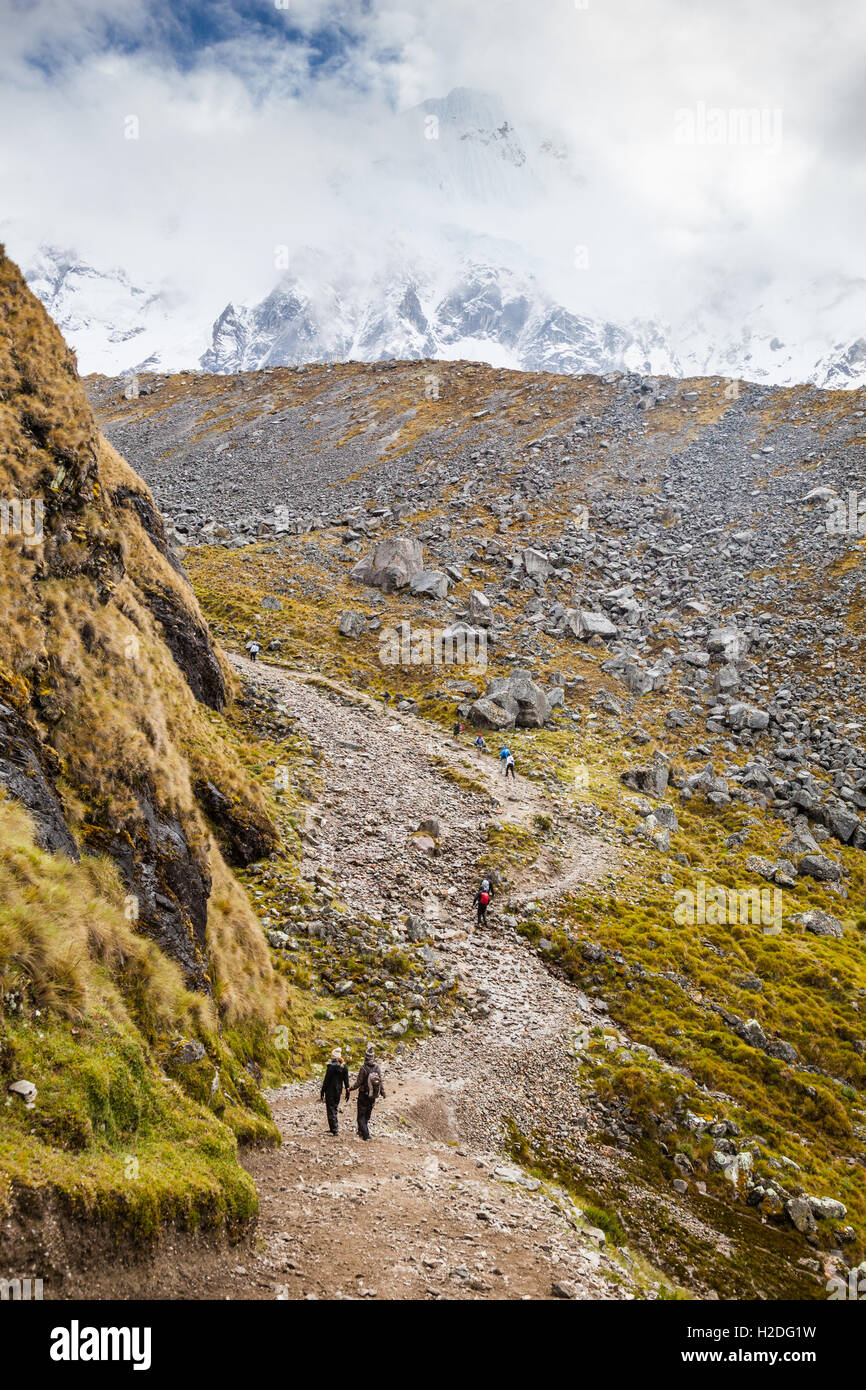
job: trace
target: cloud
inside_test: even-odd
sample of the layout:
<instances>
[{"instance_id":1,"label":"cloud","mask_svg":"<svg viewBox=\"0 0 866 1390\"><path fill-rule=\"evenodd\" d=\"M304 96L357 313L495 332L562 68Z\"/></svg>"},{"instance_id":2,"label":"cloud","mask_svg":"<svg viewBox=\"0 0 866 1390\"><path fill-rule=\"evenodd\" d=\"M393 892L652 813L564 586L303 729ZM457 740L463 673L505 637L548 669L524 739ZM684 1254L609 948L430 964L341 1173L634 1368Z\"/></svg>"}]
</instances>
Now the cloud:
<instances>
[{"instance_id":1,"label":"cloud","mask_svg":"<svg viewBox=\"0 0 866 1390\"><path fill-rule=\"evenodd\" d=\"M611 317L675 317L714 300L736 314L771 284L783 298L818 276L862 275L862 229L866 205L860 65L866 36L866 12L836 0L815 7L800 0L730 0L723 6L698 6L687 0L549 0L534 7L517 0L468 7L463 0L369 0L361 5L319 0L169 3L140 0L20 0L12 5L0 63L0 175L5 194L3 232L11 253L25 259L37 241L73 245L99 266L124 265L135 279L182 284L202 312L213 316L227 300L263 295L275 279L275 246L313 244L374 264L394 238L432 258L445 253L445 227L514 240L567 303ZM443 197L416 104L462 86L497 94L543 181L504 181L505 200L456 187ZM574 247L589 247L589 271L575 273ZM558 163L536 154L544 139L563 152ZM684 112L694 123L692 143L676 137ZM737 112L767 112L752 132Z\"/></svg>"}]
</instances>

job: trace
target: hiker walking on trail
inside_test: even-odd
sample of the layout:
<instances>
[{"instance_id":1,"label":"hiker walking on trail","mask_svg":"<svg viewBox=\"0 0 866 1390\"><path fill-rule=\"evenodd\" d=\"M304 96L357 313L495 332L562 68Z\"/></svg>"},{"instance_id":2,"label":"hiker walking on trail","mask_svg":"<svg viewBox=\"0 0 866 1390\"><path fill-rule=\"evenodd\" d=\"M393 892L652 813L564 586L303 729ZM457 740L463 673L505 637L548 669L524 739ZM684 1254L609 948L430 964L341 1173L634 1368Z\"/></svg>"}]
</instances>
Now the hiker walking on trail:
<instances>
[{"instance_id":1,"label":"hiker walking on trail","mask_svg":"<svg viewBox=\"0 0 866 1390\"><path fill-rule=\"evenodd\" d=\"M514 757L509 751L505 760L505 776L507 780L510 774L512 779L516 780L515 766Z\"/></svg>"},{"instance_id":2,"label":"hiker walking on trail","mask_svg":"<svg viewBox=\"0 0 866 1390\"><path fill-rule=\"evenodd\" d=\"M475 742L475 746L478 751L482 752L486 752L486 745L485 741L481 735L477 735Z\"/></svg>"},{"instance_id":3,"label":"hiker walking on trail","mask_svg":"<svg viewBox=\"0 0 866 1390\"><path fill-rule=\"evenodd\" d=\"M347 1102L350 1094L349 1077L348 1068L343 1060L341 1049L338 1047L333 1050L327 1066L320 1093L320 1100L325 1102L329 1129L332 1135L338 1135L338 1115L339 1103L344 1090Z\"/></svg>"},{"instance_id":4,"label":"hiker walking on trail","mask_svg":"<svg viewBox=\"0 0 866 1390\"><path fill-rule=\"evenodd\" d=\"M507 775L507 761L511 756L510 749L506 746L501 746L499 752L500 766L504 775Z\"/></svg>"},{"instance_id":5,"label":"hiker walking on trail","mask_svg":"<svg viewBox=\"0 0 866 1390\"><path fill-rule=\"evenodd\" d=\"M358 1133L362 1140L370 1140L369 1123L375 1101L379 1098L385 1098L385 1094L382 1073L376 1061L373 1047L369 1045L365 1051L364 1061L358 1073L357 1079L349 1090L358 1092L357 1109L357 1123Z\"/></svg>"},{"instance_id":6,"label":"hiker walking on trail","mask_svg":"<svg viewBox=\"0 0 866 1390\"><path fill-rule=\"evenodd\" d=\"M463 725L461 721L457 720L454 725L453 732L453 736L457 737L462 734L463 730Z\"/></svg>"},{"instance_id":7,"label":"hiker walking on trail","mask_svg":"<svg viewBox=\"0 0 866 1390\"><path fill-rule=\"evenodd\" d=\"M473 900L473 906L477 907L477 924L487 926L487 911L493 895L493 890L490 881L486 878L482 880L478 891Z\"/></svg>"},{"instance_id":8,"label":"hiker walking on trail","mask_svg":"<svg viewBox=\"0 0 866 1390\"><path fill-rule=\"evenodd\" d=\"M251 660L255 662L261 649L260 644L254 640L247 644L247 648Z\"/></svg>"}]
</instances>

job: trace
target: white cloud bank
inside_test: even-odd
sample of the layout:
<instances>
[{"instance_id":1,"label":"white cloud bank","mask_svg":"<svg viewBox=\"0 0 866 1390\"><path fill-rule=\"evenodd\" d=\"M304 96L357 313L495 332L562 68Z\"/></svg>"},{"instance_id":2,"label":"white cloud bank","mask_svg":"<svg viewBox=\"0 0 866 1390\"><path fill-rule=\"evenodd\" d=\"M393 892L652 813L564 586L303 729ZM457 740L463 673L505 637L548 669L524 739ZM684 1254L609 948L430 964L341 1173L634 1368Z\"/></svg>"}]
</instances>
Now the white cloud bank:
<instances>
[{"instance_id":1,"label":"white cloud bank","mask_svg":"<svg viewBox=\"0 0 866 1390\"><path fill-rule=\"evenodd\" d=\"M842 0L728 0L723 6L680 0L546 0L369 1L292 0L263 19L254 5L203 4L196 40L168 5L135 0L6 2L0 21L0 231L12 255L25 262L38 242L74 247L97 267L123 266L134 280L182 288L189 314L211 321L227 301L261 297L277 278L273 248L320 245L375 269L387 243L440 255L446 227L517 241L567 307L619 320L641 316L676 322L698 312L732 324L763 299L775 305L789 332L808 334L814 303L804 289L820 281L825 313L841 343L862 332L863 228L866 222L863 62L866 10ZM495 187L450 151L441 188L443 143L427 140L419 103L463 86L495 94L529 157L526 166L486 162L503 176ZM330 57L317 63L322 33L332 35ZM744 111L764 112L753 133ZM691 116L695 143L680 140ZM138 121L138 139L128 139L129 116ZM585 247L588 266L576 265L577 246ZM559 156L537 153L546 138Z\"/></svg>"}]
</instances>

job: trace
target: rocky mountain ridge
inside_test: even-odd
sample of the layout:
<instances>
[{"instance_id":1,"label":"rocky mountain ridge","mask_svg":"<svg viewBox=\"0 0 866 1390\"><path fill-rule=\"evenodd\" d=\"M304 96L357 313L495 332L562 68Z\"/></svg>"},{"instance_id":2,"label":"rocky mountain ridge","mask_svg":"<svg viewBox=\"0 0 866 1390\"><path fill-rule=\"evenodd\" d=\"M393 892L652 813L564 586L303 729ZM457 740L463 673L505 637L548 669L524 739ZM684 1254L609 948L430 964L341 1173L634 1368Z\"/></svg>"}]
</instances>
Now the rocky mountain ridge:
<instances>
[{"instance_id":1,"label":"rocky mountain ridge","mask_svg":"<svg viewBox=\"0 0 866 1390\"><path fill-rule=\"evenodd\" d=\"M711 316L677 327L655 320L612 321L565 305L522 260L497 259L497 248L484 243L456 253L450 276L423 260L412 266L401 251L396 264L370 275L345 270L345 256L330 264L320 253L304 249L292 259L297 269L284 274L261 300L227 302L212 318L189 302L181 286L137 285L123 269L97 268L71 250L41 247L28 269L28 281L75 349L84 371L128 374L191 369L227 374L304 363L467 358L517 370L571 374L620 372L687 377L717 374L785 386L805 381L826 388L857 388L866 378L864 339L819 328L806 344L790 337L780 325L791 315L791 304L756 306L735 331ZM815 322L828 320L836 294L816 285L807 291L815 300Z\"/></svg>"}]
</instances>

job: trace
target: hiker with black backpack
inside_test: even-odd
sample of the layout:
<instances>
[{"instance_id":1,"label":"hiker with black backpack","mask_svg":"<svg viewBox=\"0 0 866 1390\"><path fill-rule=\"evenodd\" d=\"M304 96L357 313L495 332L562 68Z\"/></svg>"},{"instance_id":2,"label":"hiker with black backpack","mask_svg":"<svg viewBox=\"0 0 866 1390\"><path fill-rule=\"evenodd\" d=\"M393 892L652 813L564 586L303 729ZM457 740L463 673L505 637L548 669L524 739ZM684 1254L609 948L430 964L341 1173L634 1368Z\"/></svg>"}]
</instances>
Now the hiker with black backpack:
<instances>
[{"instance_id":1,"label":"hiker with black backpack","mask_svg":"<svg viewBox=\"0 0 866 1390\"><path fill-rule=\"evenodd\" d=\"M347 1102L350 1092L348 1068L343 1060L341 1049L337 1046L332 1052L321 1087L320 1100L325 1102L329 1129L332 1135L338 1135L338 1116L339 1104L344 1088Z\"/></svg>"},{"instance_id":2,"label":"hiker with black backpack","mask_svg":"<svg viewBox=\"0 0 866 1390\"><path fill-rule=\"evenodd\" d=\"M489 879L484 878L473 900L473 906L477 906L477 925L487 926L487 911L493 895L493 889Z\"/></svg>"},{"instance_id":3,"label":"hiker with black backpack","mask_svg":"<svg viewBox=\"0 0 866 1390\"><path fill-rule=\"evenodd\" d=\"M374 1048L369 1044L365 1051L364 1061L358 1073L357 1079L349 1090L358 1092L357 1111L357 1124L359 1137L366 1142L370 1138L369 1123L375 1101L379 1098L386 1098L381 1070L375 1060Z\"/></svg>"}]
</instances>

